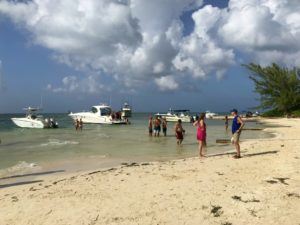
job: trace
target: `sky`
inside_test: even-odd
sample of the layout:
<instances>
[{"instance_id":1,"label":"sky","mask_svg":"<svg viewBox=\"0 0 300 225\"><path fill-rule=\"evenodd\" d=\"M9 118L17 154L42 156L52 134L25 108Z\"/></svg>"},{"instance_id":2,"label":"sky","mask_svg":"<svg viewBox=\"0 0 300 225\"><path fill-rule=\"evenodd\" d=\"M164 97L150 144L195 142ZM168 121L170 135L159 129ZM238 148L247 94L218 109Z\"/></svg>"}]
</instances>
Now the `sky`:
<instances>
[{"instance_id":1,"label":"sky","mask_svg":"<svg viewBox=\"0 0 300 225\"><path fill-rule=\"evenodd\" d=\"M124 101L129 101L136 112L164 112L171 108L183 108L198 112L207 110L221 112L226 112L233 108L246 110L259 104L259 96L255 93L253 84L248 78L249 72L240 65L252 62L266 66L273 62L289 67L300 66L300 7L299 0L144 0L38 0L18 1L0 0L0 113L10 113L21 112L24 106L39 106L42 97L44 112L61 112L85 110L101 102L110 103L115 110L119 109Z\"/></svg>"}]
</instances>

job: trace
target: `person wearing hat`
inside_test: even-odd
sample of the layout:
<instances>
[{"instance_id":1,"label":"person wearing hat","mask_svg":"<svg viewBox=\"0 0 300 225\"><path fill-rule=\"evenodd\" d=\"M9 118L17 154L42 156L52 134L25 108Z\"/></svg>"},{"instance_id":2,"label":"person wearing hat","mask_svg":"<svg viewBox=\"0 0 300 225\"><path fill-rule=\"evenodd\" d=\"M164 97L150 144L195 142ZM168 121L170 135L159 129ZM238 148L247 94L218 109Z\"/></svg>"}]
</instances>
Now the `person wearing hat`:
<instances>
[{"instance_id":1,"label":"person wearing hat","mask_svg":"<svg viewBox=\"0 0 300 225\"><path fill-rule=\"evenodd\" d=\"M238 111L235 109L234 109L230 111L233 117L234 117L232 123L232 142L235 146L237 152L234 158L241 158L240 149L239 141L241 132L243 127L244 127L244 123L241 118L238 114Z\"/></svg>"}]
</instances>

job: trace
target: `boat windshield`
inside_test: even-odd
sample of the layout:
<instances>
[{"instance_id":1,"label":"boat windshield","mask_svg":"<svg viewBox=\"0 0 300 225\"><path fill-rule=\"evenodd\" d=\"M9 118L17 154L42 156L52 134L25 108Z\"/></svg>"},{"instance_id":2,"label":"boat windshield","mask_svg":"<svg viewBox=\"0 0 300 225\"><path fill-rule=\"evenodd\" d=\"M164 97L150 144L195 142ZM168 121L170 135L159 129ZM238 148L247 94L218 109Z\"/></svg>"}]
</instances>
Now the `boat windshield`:
<instances>
[{"instance_id":1,"label":"boat windshield","mask_svg":"<svg viewBox=\"0 0 300 225\"><path fill-rule=\"evenodd\" d=\"M107 116L111 115L111 110L108 106L107 108L103 108L99 109L101 110L101 116Z\"/></svg>"},{"instance_id":2,"label":"boat windshield","mask_svg":"<svg viewBox=\"0 0 300 225\"><path fill-rule=\"evenodd\" d=\"M93 107L92 107L91 111L94 113L97 113L98 112L97 108Z\"/></svg>"},{"instance_id":3,"label":"boat windshield","mask_svg":"<svg viewBox=\"0 0 300 225\"><path fill-rule=\"evenodd\" d=\"M33 114L31 115L30 116L31 119L36 119L38 117L34 114Z\"/></svg>"}]
</instances>

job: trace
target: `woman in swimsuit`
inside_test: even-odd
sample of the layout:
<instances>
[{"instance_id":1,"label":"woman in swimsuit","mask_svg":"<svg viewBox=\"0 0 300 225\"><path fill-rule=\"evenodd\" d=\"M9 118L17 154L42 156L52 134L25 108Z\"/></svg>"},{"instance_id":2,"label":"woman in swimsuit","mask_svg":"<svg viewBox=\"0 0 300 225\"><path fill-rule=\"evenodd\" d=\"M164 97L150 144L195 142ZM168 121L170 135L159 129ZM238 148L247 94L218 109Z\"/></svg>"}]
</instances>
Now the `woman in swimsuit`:
<instances>
[{"instance_id":1,"label":"woman in swimsuit","mask_svg":"<svg viewBox=\"0 0 300 225\"><path fill-rule=\"evenodd\" d=\"M183 135L185 131L182 126L182 122L180 118L177 123L175 125L175 133L177 140L177 144L180 145L181 145L181 144L183 140Z\"/></svg>"},{"instance_id":2,"label":"woman in swimsuit","mask_svg":"<svg viewBox=\"0 0 300 225\"><path fill-rule=\"evenodd\" d=\"M203 149L206 145L206 125L204 121L205 117L205 113L201 113L200 117L199 117L198 121L197 121L192 125L197 126L197 138L199 145L199 153L200 157L204 157L203 150Z\"/></svg>"}]
</instances>

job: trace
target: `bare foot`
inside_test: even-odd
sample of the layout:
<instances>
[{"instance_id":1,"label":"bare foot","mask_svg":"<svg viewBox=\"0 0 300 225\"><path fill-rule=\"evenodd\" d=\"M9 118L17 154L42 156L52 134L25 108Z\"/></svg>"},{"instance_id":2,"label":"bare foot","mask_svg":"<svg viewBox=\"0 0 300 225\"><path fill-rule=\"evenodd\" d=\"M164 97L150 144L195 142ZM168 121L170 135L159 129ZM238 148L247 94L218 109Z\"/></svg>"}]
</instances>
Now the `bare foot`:
<instances>
[{"instance_id":1,"label":"bare foot","mask_svg":"<svg viewBox=\"0 0 300 225\"><path fill-rule=\"evenodd\" d=\"M239 155L234 155L233 157L234 159L238 159L242 157Z\"/></svg>"}]
</instances>

